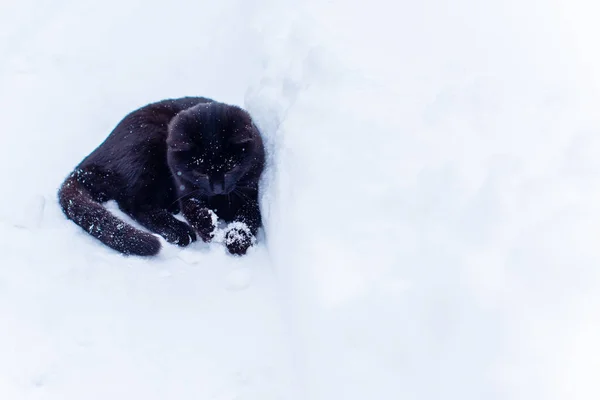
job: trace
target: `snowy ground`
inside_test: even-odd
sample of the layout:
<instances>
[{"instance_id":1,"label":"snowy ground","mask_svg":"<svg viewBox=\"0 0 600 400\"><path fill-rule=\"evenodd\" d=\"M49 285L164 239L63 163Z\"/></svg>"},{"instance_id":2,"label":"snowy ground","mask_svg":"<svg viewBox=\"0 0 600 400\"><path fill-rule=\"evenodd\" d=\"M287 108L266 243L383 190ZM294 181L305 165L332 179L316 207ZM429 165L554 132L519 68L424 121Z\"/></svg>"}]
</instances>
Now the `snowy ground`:
<instances>
[{"instance_id":1,"label":"snowy ground","mask_svg":"<svg viewBox=\"0 0 600 400\"><path fill-rule=\"evenodd\" d=\"M0 145L3 195L0 207L0 396L7 399L244 399L357 400L372 399L597 400L600 351L600 249L600 161L600 51L596 46L595 7L586 1L426 0L421 2L357 1L226 0L219 2L12 0L0 4L0 113L3 123ZM148 101L183 95L203 95L244 106L252 112L265 136L270 156L262 198L266 240L247 257L235 260L216 244L181 250L170 247L155 261L124 258L98 245L61 215L55 201L55 189L71 168L102 140L122 115Z\"/></svg>"}]
</instances>

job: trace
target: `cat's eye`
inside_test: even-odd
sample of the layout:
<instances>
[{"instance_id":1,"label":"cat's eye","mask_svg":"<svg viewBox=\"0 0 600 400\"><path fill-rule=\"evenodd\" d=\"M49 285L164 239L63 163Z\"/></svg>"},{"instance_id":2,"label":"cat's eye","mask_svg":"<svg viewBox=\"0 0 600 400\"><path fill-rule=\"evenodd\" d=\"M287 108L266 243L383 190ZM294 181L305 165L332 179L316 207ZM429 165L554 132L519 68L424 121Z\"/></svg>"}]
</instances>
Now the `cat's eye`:
<instances>
[{"instance_id":1,"label":"cat's eye","mask_svg":"<svg viewBox=\"0 0 600 400\"><path fill-rule=\"evenodd\" d=\"M192 173L193 176L198 179L202 179L207 178L207 175L200 172L201 171L193 170Z\"/></svg>"}]
</instances>

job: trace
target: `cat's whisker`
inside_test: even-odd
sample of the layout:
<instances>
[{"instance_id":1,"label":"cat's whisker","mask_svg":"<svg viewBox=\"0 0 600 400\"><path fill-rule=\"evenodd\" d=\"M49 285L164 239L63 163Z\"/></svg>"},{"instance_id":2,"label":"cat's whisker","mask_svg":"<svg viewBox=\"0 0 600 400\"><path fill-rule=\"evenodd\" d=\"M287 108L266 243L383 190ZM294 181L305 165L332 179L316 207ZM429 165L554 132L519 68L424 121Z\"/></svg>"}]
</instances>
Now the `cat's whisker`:
<instances>
[{"instance_id":1,"label":"cat's whisker","mask_svg":"<svg viewBox=\"0 0 600 400\"><path fill-rule=\"evenodd\" d=\"M197 193L201 191L201 189L197 189L189 193L187 193L176 199L171 205L175 204L177 202L187 196L190 196Z\"/></svg>"},{"instance_id":2,"label":"cat's whisker","mask_svg":"<svg viewBox=\"0 0 600 400\"><path fill-rule=\"evenodd\" d=\"M242 197L240 196L239 195L236 191L235 191L233 191L232 194L237 197L240 198Z\"/></svg>"},{"instance_id":3,"label":"cat's whisker","mask_svg":"<svg viewBox=\"0 0 600 400\"><path fill-rule=\"evenodd\" d=\"M241 189L252 190L256 190L256 188L251 186L236 186L236 189Z\"/></svg>"},{"instance_id":4,"label":"cat's whisker","mask_svg":"<svg viewBox=\"0 0 600 400\"><path fill-rule=\"evenodd\" d=\"M232 193L236 195L242 199L243 200L250 200L250 197L244 193L236 189Z\"/></svg>"}]
</instances>

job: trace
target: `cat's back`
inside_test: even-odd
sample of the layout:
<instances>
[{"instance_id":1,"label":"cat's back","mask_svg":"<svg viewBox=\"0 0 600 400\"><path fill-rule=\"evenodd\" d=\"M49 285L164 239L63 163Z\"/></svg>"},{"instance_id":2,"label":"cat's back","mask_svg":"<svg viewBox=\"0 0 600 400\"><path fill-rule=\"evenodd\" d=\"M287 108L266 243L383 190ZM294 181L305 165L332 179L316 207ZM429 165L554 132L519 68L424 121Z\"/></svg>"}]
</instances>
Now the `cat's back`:
<instances>
[{"instance_id":1,"label":"cat's back","mask_svg":"<svg viewBox=\"0 0 600 400\"><path fill-rule=\"evenodd\" d=\"M201 103L208 103L213 101L211 99L200 97L185 97L176 99L168 99L146 105L126 115L123 119L114 129L110 136L128 136L133 133L144 134L152 133L158 131L166 136L169 122L180 112Z\"/></svg>"},{"instance_id":2,"label":"cat's back","mask_svg":"<svg viewBox=\"0 0 600 400\"><path fill-rule=\"evenodd\" d=\"M141 154L161 156L166 145L166 140L169 122L180 112L200 103L206 103L214 101L203 97L182 97L184 98L168 99L148 104L129 113L118 123L110 134L101 145L96 148L90 155L83 160L80 166L92 165L103 166L110 164L114 166L133 161L132 155Z\"/></svg>"}]
</instances>

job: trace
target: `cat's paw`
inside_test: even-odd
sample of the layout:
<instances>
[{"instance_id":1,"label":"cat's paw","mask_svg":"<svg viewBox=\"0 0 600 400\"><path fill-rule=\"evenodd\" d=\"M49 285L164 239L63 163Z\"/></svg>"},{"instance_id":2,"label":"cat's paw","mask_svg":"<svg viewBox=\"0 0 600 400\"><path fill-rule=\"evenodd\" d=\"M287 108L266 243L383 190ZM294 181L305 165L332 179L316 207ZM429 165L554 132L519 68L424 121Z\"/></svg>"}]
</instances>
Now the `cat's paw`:
<instances>
[{"instance_id":1,"label":"cat's paw","mask_svg":"<svg viewBox=\"0 0 600 400\"><path fill-rule=\"evenodd\" d=\"M194 227L204 242L208 242L212 240L214 236L216 230L217 224L218 219L216 214L211 210L207 208L201 208L195 217L194 223Z\"/></svg>"},{"instance_id":2,"label":"cat's paw","mask_svg":"<svg viewBox=\"0 0 600 400\"><path fill-rule=\"evenodd\" d=\"M162 227L158 233L168 242L183 247L187 246L193 242L197 240L197 236L193 228L186 223L179 220L173 218L167 226Z\"/></svg>"},{"instance_id":3,"label":"cat's paw","mask_svg":"<svg viewBox=\"0 0 600 400\"><path fill-rule=\"evenodd\" d=\"M256 240L249 227L244 222L233 222L229 227L226 233L225 232L224 242L229 252L234 255L244 255L247 251L256 241Z\"/></svg>"}]
</instances>

